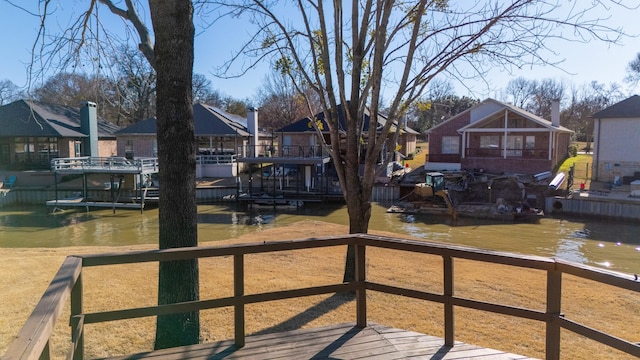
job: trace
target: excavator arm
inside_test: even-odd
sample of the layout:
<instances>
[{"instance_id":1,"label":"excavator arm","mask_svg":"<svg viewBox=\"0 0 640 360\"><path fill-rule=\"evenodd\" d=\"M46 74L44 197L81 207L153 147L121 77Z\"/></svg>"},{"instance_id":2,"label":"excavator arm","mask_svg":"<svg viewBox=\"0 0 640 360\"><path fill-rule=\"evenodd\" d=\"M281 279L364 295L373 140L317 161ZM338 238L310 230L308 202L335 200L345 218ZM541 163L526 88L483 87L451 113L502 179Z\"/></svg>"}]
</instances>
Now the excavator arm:
<instances>
[{"instance_id":1,"label":"excavator arm","mask_svg":"<svg viewBox=\"0 0 640 360\"><path fill-rule=\"evenodd\" d=\"M440 197L443 198L447 206L449 213L452 217L452 218L455 222L457 219L457 213L447 190L439 190L435 192L435 195Z\"/></svg>"}]
</instances>

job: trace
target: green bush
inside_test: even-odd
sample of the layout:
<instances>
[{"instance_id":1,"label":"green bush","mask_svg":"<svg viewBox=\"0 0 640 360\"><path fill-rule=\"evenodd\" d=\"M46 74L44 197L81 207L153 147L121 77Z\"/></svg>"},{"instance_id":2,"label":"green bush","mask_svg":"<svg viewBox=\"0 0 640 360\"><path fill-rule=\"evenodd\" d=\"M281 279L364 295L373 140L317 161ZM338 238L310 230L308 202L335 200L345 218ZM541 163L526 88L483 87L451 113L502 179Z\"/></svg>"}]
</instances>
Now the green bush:
<instances>
[{"instance_id":1,"label":"green bush","mask_svg":"<svg viewBox=\"0 0 640 360\"><path fill-rule=\"evenodd\" d=\"M570 157L574 157L577 156L578 150L576 146L574 145L570 146L569 147L568 152Z\"/></svg>"}]
</instances>

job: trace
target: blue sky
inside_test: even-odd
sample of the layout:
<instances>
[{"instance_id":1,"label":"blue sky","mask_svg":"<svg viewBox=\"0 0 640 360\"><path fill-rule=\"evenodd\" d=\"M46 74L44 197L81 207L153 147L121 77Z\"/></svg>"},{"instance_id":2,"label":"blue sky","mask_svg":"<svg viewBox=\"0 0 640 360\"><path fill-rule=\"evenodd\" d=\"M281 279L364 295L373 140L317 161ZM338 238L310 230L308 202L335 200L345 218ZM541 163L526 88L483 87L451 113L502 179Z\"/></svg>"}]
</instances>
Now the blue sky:
<instances>
[{"instance_id":1,"label":"blue sky","mask_svg":"<svg viewBox=\"0 0 640 360\"><path fill-rule=\"evenodd\" d=\"M521 76L530 79L554 78L578 86L594 81L608 84L614 82L623 84L627 65L640 50L640 37L624 37L619 45L611 45L595 41L584 43L554 41L550 45L558 54L555 60L564 60L560 69L540 66L518 70L510 74L495 67L486 78L488 85L482 80L466 82L472 92L454 83L457 95L468 95L482 99L489 97L501 99L501 91L512 77ZM239 78L226 80L215 78L212 74L216 65L220 66L244 40L249 33L238 19L224 19L196 37L196 57L194 67L194 72L206 75L212 82L214 88L224 93L240 99L253 97L269 69L268 65L262 65ZM20 86L24 85L26 80L26 66L31 60L31 51L38 27L38 18L30 15L0 0L0 19L2 39L0 43L0 80L7 79ZM632 10L617 9L608 20L607 24L613 27L622 27L627 34L640 35L640 9ZM116 26L123 26L118 19L111 18L105 21ZM638 93L640 89L624 86L629 94ZM78 12L81 7L77 2L72 7ZM101 15L108 13L108 9L101 7Z\"/></svg>"}]
</instances>

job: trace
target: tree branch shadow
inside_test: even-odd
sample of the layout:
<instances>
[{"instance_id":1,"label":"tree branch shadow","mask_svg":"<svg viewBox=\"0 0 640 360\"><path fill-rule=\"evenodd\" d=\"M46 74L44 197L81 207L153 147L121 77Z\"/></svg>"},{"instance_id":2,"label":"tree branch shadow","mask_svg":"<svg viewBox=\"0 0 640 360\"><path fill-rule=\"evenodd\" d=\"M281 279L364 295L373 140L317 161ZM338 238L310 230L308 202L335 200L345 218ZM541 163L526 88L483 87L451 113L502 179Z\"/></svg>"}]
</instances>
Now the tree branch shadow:
<instances>
[{"instance_id":1,"label":"tree branch shadow","mask_svg":"<svg viewBox=\"0 0 640 360\"><path fill-rule=\"evenodd\" d=\"M301 329L306 324L317 318L334 310L346 303L353 301L355 298L353 294L348 292L346 293L336 293L326 299L298 314L278 324L264 329L252 334L253 335L261 335L279 332L295 330Z\"/></svg>"}]
</instances>

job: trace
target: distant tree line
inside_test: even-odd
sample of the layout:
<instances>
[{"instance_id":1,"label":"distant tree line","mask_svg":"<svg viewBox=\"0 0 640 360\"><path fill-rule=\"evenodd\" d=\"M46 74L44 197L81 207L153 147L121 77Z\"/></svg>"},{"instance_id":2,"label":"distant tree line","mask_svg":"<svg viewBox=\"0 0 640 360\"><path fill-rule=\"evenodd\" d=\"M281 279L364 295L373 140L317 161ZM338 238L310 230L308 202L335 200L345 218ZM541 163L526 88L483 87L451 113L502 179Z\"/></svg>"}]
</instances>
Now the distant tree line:
<instances>
[{"instance_id":1,"label":"distant tree line","mask_svg":"<svg viewBox=\"0 0 640 360\"><path fill-rule=\"evenodd\" d=\"M82 101L92 101L97 103L100 116L120 126L125 126L155 116L156 84L155 72L140 52L130 47L123 47L109 59L108 73L90 75L82 73L60 72L28 92L8 80L0 80L0 106L22 98L49 103L76 106ZM552 102L559 99L561 103L560 125L573 130L577 141L590 142L593 131L592 114L627 97L621 85L615 83L605 84L594 81L581 86L569 85L560 80L549 78L539 80L518 77L511 80L502 91L498 100L508 102L543 118L550 119ZM309 109L304 97L287 76L275 72L265 76L261 86L253 98L237 99L227 95L213 87L212 81L202 74L193 74L193 101L217 107L229 113L245 116L248 106L258 106L262 128L273 131L309 115ZM479 103L481 99L457 95L451 82L433 80L425 95L413 104L406 114L407 127L423 132L464 111ZM640 79L640 52L628 65L626 82L635 87ZM303 89L307 99L313 98L310 89Z\"/></svg>"}]
</instances>

